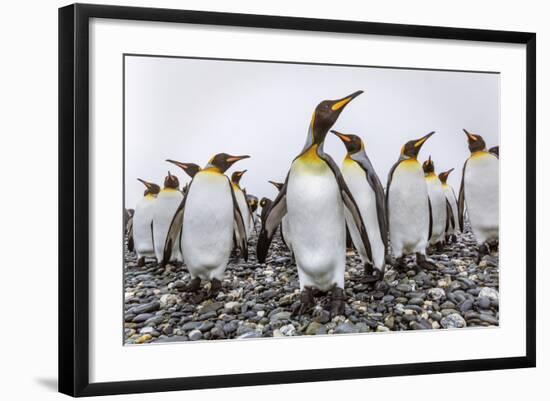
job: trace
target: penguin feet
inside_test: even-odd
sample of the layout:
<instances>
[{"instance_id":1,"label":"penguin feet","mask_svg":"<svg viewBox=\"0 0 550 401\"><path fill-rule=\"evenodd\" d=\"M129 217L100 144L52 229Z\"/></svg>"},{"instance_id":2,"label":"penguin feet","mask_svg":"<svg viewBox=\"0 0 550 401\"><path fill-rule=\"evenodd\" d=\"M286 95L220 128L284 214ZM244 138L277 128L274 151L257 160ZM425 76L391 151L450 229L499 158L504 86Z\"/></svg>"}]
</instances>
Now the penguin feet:
<instances>
[{"instance_id":1,"label":"penguin feet","mask_svg":"<svg viewBox=\"0 0 550 401\"><path fill-rule=\"evenodd\" d=\"M210 298L215 298L222 288L222 282L219 280L215 278L214 277L211 281L211 285L209 291L208 289L207 297Z\"/></svg>"},{"instance_id":2,"label":"penguin feet","mask_svg":"<svg viewBox=\"0 0 550 401\"><path fill-rule=\"evenodd\" d=\"M300 295L300 303L294 310L292 314L294 316L300 316L310 311L315 305L314 298L313 287L304 287L304 289Z\"/></svg>"},{"instance_id":3,"label":"penguin feet","mask_svg":"<svg viewBox=\"0 0 550 401\"><path fill-rule=\"evenodd\" d=\"M145 257L141 257L138 259L137 266L137 267L141 267L145 266Z\"/></svg>"},{"instance_id":4,"label":"penguin feet","mask_svg":"<svg viewBox=\"0 0 550 401\"><path fill-rule=\"evenodd\" d=\"M188 285L184 287L184 292L195 293L199 291L200 289L201 279L198 277L196 277L192 279Z\"/></svg>"},{"instance_id":5,"label":"penguin feet","mask_svg":"<svg viewBox=\"0 0 550 401\"><path fill-rule=\"evenodd\" d=\"M331 319L339 315L344 315L345 307L345 301L344 292L343 288L338 287L334 287L332 291L331 298L331 306L330 313Z\"/></svg>"},{"instance_id":6,"label":"penguin feet","mask_svg":"<svg viewBox=\"0 0 550 401\"><path fill-rule=\"evenodd\" d=\"M417 265L420 269L429 270L437 270L437 266L432 262L427 260L426 256L419 253L416 253L416 259Z\"/></svg>"},{"instance_id":7,"label":"penguin feet","mask_svg":"<svg viewBox=\"0 0 550 401\"><path fill-rule=\"evenodd\" d=\"M382 274L379 270L374 268L373 264L369 263L365 263L364 268L364 272L365 274L363 280L364 283L373 283L378 281L382 278Z\"/></svg>"},{"instance_id":8,"label":"penguin feet","mask_svg":"<svg viewBox=\"0 0 550 401\"><path fill-rule=\"evenodd\" d=\"M396 267L397 270L406 271L409 269L405 260L405 257L403 256L394 261L392 264Z\"/></svg>"},{"instance_id":9,"label":"penguin feet","mask_svg":"<svg viewBox=\"0 0 550 401\"><path fill-rule=\"evenodd\" d=\"M450 242L452 243L456 243L457 241L457 236L454 234L453 233L450 237Z\"/></svg>"},{"instance_id":10,"label":"penguin feet","mask_svg":"<svg viewBox=\"0 0 550 401\"><path fill-rule=\"evenodd\" d=\"M436 250L436 251L440 253L444 251L444 245L443 241L438 241L435 246Z\"/></svg>"},{"instance_id":11,"label":"penguin feet","mask_svg":"<svg viewBox=\"0 0 550 401\"><path fill-rule=\"evenodd\" d=\"M489 245L485 243L485 244L480 245L478 248L478 253L477 264L479 264L485 255L489 255L490 253L490 249Z\"/></svg>"}]
</instances>

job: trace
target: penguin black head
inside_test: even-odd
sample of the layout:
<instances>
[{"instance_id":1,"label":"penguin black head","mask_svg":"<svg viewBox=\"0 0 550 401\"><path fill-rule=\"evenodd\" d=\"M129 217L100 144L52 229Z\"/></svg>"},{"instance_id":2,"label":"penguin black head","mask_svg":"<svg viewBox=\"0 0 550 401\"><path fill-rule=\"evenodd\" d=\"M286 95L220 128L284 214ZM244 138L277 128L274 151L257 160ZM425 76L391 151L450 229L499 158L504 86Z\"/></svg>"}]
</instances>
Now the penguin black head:
<instances>
[{"instance_id":1,"label":"penguin black head","mask_svg":"<svg viewBox=\"0 0 550 401\"><path fill-rule=\"evenodd\" d=\"M434 130L428 134L418 139L409 141L402 147L401 152L401 158L408 159L416 159L420 150L423 145L435 132Z\"/></svg>"},{"instance_id":2,"label":"penguin black head","mask_svg":"<svg viewBox=\"0 0 550 401\"><path fill-rule=\"evenodd\" d=\"M269 206L272 202L269 198L263 197L262 198L259 203L262 208L270 207Z\"/></svg>"},{"instance_id":3,"label":"penguin black head","mask_svg":"<svg viewBox=\"0 0 550 401\"><path fill-rule=\"evenodd\" d=\"M247 155L239 156L234 156L224 153L219 153L212 157L205 168L206 169L214 169L221 173L225 173L235 162L244 159L251 157Z\"/></svg>"},{"instance_id":4,"label":"penguin black head","mask_svg":"<svg viewBox=\"0 0 550 401\"><path fill-rule=\"evenodd\" d=\"M325 100L318 104L314 112L313 113L310 125L310 130L312 137L312 144L322 144L329 130L334 124L343 110L351 100L363 93L363 91L359 90L343 98L336 100Z\"/></svg>"},{"instance_id":5,"label":"penguin black head","mask_svg":"<svg viewBox=\"0 0 550 401\"><path fill-rule=\"evenodd\" d=\"M439 174L439 178L442 183L442 184L446 184L447 180L447 179L449 175L454 169L455 168L451 168L451 169L445 172L443 172Z\"/></svg>"},{"instance_id":6,"label":"penguin black head","mask_svg":"<svg viewBox=\"0 0 550 401\"><path fill-rule=\"evenodd\" d=\"M246 197L247 203L249 206L252 212L254 212L257 210L258 204L258 198L255 196L251 194L248 194Z\"/></svg>"},{"instance_id":7,"label":"penguin black head","mask_svg":"<svg viewBox=\"0 0 550 401\"><path fill-rule=\"evenodd\" d=\"M173 175L172 176L170 171L168 171L168 175L165 177L164 184L164 188L179 189L179 181L177 177L178 176Z\"/></svg>"},{"instance_id":8,"label":"penguin black head","mask_svg":"<svg viewBox=\"0 0 550 401\"><path fill-rule=\"evenodd\" d=\"M192 178L194 177L197 172L201 170L200 166L197 165L193 163L184 163L177 161L169 159L166 159L166 161L171 163L174 164L182 169Z\"/></svg>"},{"instance_id":9,"label":"penguin black head","mask_svg":"<svg viewBox=\"0 0 550 401\"><path fill-rule=\"evenodd\" d=\"M434 164L431 158L431 154L428 159L423 163L423 167L422 165L425 174L433 173L434 171Z\"/></svg>"},{"instance_id":10,"label":"penguin black head","mask_svg":"<svg viewBox=\"0 0 550 401\"><path fill-rule=\"evenodd\" d=\"M285 185L282 183L277 182L273 181L267 181L276 187L279 192L283 187Z\"/></svg>"},{"instance_id":11,"label":"penguin black head","mask_svg":"<svg viewBox=\"0 0 550 401\"><path fill-rule=\"evenodd\" d=\"M340 138L344 144L346 148L348 155L354 154L364 149L364 145L362 140L359 136L351 134L343 134L335 130L331 130L331 132Z\"/></svg>"},{"instance_id":12,"label":"penguin black head","mask_svg":"<svg viewBox=\"0 0 550 401\"><path fill-rule=\"evenodd\" d=\"M468 139L468 143L470 152L473 153L477 151L481 151L486 150L486 146L485 142L481 136L469 132L465 129L463 129L463 130L466 135Z\"/></svg>"},{"instance_id":13,"label":"penguin black head","mask_svg":"<svg viewBox=\"0 0 550 401\"><path fill-rule=\"evenodd\" d=\"M497 156L498 159L499 155L499 146L494 146L489 149L489 152Z\"/></svg>"},{"instance_id":14,"label":"penguin black head","mask_svg":"<svg viewBox=\"0 0 550 401\"><path fill-rule=\"evenodd\" d=\"M144 196L151 194L151 195L155 195L159 193L160 191L160 187L156 184L148 182L142 179L138 178L138 182L139 181L145 185L146 189L144 192Z\"/></svg>"},{"instance_id":15,"label":"penguin black head","mask_svg":"<svg viewBox=\"0 0 550 401\"><path fill-rule=\"evenodd\" d=\"M246 174L247 170L243 170L241 171L236 171L232 173L231 179L232 183L236 184L238 185L240 181L245 172Z\"/></svg>"}]
</instances>

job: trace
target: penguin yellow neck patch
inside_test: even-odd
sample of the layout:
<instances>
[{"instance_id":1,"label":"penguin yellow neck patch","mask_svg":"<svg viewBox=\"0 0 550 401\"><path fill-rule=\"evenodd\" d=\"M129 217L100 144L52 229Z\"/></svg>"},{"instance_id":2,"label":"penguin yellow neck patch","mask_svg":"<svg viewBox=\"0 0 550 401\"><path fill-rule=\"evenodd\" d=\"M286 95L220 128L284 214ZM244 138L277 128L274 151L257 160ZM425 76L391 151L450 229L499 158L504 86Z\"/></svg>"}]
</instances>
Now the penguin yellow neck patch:
<instances>
[{"instance_id":1,"label":"penguin yellow neck patch","mask_svg":"<svg viewBox=\"0 0 550 401\"><path fill-rule=\"evenodd\" d=\"M174 188L166 187L168 188L164 188L160 191L163 192L175 192L179 191L175 188Z\"/></svg>"},{"instance_id":2,"label":"penguin yellow neck patch","mask_svg":"<svg viewBox=\"0 0 550 401\"><path fill-rule=\"evenodd\" d=\"M312 146L297 159L295 163L301 170L308 170L314 173L319 173L323 171L328 167L324 161L320 158L317 152L318 146L316 144Z\"/></svg>"},{"instance_id":3,"label":"penguin yellow neck patch","mask_svg":"<svg viewBox=\"0 0 550 401\"><path fill-rule=\"evenodd\" d=\"M148 193L150 194L148 194L143 197L147 200L152 200L156 198L156 196L152 194Z\"/></svg>"},{"instance_id":4,"label":"penguin yellow neck patch","mask_svg":"<svg viewBox=\"0 0 550 401\"><path fill-rule=\"evenodd\" d=\"M477 159L486 157L486 156L490 154L488 152L483 150L484 151L476 151L471 154L470 158L473 159Z\"/></svg>"},{"instance_id":5,"label":"penguin yellow neck patch","mask_svg":"<svg viewBox=\"0 0 550 401\"><path fill-rule=\"evenodd\" d=\"M431 172L425 175L426 179L432 180L436 178L438 178L434 172Z\"/></svg>"},{"instance_id":6,"label":"penguin yellow neck patch","mask_svg":"<svg viewBox=\"0 0 550 401\"><path fill-rule=\"evenodd\" d=\"M201 172L215 174L221 174L220 170L216 167L209 167L199 171Z\"/></svg>"}]
</instances>

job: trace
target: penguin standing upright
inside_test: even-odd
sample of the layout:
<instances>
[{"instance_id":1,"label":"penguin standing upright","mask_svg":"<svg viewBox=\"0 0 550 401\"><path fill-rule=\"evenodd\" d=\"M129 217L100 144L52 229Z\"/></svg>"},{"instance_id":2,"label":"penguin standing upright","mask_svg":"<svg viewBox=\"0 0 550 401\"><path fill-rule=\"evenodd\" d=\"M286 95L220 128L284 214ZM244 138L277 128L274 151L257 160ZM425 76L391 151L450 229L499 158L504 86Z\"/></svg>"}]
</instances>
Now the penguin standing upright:
<instances>
[{"instance_id":1,"label":"penguin standing upright","mask_svg":"<svg viewBox=\"0 0 550 401\"><path fill-rule=\"evenodd\" d=\"M444 241L447 219L447 204L441 181L435 173L434 164L430 156L423 164L423 169L427 186L429 199L429 208L431 224L431 235L429 239L429 244L436 247L441 252Z\"/></svg>"},{"instance_id":2,"label":"penguin standing upright","mask_svg":"<svg viewBox=\"0 0 550 401\"><path fill-rule=\"evenodd\" d=\"M431 233L428 191L423 169L417 159L418 154L422 146L435 132L431 132L419 139L409 141L402 147L399 159L393 166L388 175L388 180L386 188L386 208L388 216L387 220L389 229L391 248L394 257L398 259L398 264L404 266L404 258L407 254L415 253L417 265L422 268L431 269L435 266L426 259L426 250Z\"/></svg>"},{"instance_id":3,"label":"penguin standing upright","mask_svg":"<svg viewBox=\"0 0 550 401\"><path fill-rule=\"evenodd\" d=\"M247 261L247 241L245 224L241 215L230 180L224 173L234 163L250 156L232 156L225 153L219 153L210 159L205 168L195 174L184 197L173 218L164 248L164 255L163 260L170 260L173 245L178 239L181 230L181 237L180 244L186 266L191 276L191 281L185 289L189 292L197 292L200 288L201 280L210 280L211 284L208 296L213 297L221 290L221 284L233 245L234 236L242 257Z\"/></svg>"},{"instance_id":4,"label":"penguin standing upright","mask_svg":"<svg viewBox=\"0 0 550 401\"><path fill-rule=\"evenodd\" d=\"M301 293L301 301L299 306L294 312L298 314L304 313L314 306L314 290L331 291L331 316L341 315L344 311L344 275L346 258L345 249L345 226L344 207L349 209L354 219L353 223L358 226L366 250L370 255L370 243L358 207L337 166L329 155L324 152L323 146L326 135L344 108L363 91L359 91L338 100L325 100L316 107L311 119L305 145L302 151L293 161L283 187L274 201L262 226L257 247L258 261L264 262L273 236L283 217L287 215L291 227L292 245L298 271Z\"/></svg>"},{"instance_id":5,"label":"penguin standing upright","mask_svg":"<svg viewBox=\"0 0 550 401\"><path fill-rule=\"evenodd\" d=\"M360 235L354 224L348 224L350 235L365 267L365 272L369 275L369 279L374 281L380 279L384 272L388 233L387 230L384 189L365 151L364 143L358 135L348 135L332 130L331 132L341 139L346 148L347 152L341 167L342 174L359 208L370 242L372 256L369 260L367 253L362 244ZM352 223L352 218L348 210L346 213L346 221Z\"/></svg>"},{"instance_id":6,"label":"penguin standing upright","mask_svg":"<svg viewBox=\"0 0 550 401\"><path fill-rule=\"evenodd\" d=\"M163 261L164 246L170 225L172 221L173 217L183 198L183 194L179 190L179 181L176 175L172 175L169 170L164 182L164 187L157 196L153 217L153 237L154 241L155 255L161 266L166 262L183 262L179 242L174 243L171 255L171 261Z\"/></svg>"},{"instance_id":7,"label":"penguin standing upright","mask_svg":"<svg viewBox=\"0 0 550 401\"><path fill-rule=\"evenodd\" d=\"M155 207L156 198L161 188L156 184L138 178L139 181L145 185L146 189L144 195L136 205L132 223L133 244L138 258L138 266L144 266L146 257L155 257L153 238L153 218Z\"/></svg>"},{"instance_id":8,"label":"penguin standing upright","mask_svg":"<svg viewBox=\"0 0 550 401\"><path fill-rule=\"evenodd\" d=\"M473 134L464 129L464 133L466 134L471 155L464 163L461 186L459 194L458 210L460 229L464 232L464 212L467 211L472 231L476 239L479 249L479 259L490 251L489 246L498 246L499 236L499 160L497 156L487 151L485 142L480 135Z\"/></svg>"},{"instance_id":9,"label":"penguin standing upright","mask_svg":"<svg viewBox=\"0 0 550 401\"><path fill-rule=\"evenodd\" d=\"M248 204L246 200L246 196L245 192L241 189L240 185L240 181L242 177L247 170L243 170L241 171L235 171L231 176L231 182L236 199L244 222L245 222L246 232L247 238L251 237L250 236L250 232L253 226L252 222L252 218Z\"/></svg>"},{"instance_id":10,"label":"penguin standing upright","mask_svg":"<svg viewBox=\"0 0 550 401\"><path fill-rule=\"evenodd\" d=\"M288 220L288 216L285 215L282 219L280 227L280 231L283 241L291 253L292 255L292 245L291 238L290 225ZM267 181L276 187L279 192L283 187L285 185L282 183L271 181Z\"/></svg>"},{"instance_id":11,"label":"penguin standing upright","mask_svg":"<svg viewBox=\"0 0 550 401\"><path fill-rule=\"evenodd\" d=\"M456 196L454 190L451 185L447 183L448 176L455 168L451 168L449 171L443 172L439 174L439 178L442 183L443 191L445 195L447 202L447 208L448 212L447 215L446 238L446 242L456 242L459 230L458 211L458 205Z\"/></svg>"}]
</instances>

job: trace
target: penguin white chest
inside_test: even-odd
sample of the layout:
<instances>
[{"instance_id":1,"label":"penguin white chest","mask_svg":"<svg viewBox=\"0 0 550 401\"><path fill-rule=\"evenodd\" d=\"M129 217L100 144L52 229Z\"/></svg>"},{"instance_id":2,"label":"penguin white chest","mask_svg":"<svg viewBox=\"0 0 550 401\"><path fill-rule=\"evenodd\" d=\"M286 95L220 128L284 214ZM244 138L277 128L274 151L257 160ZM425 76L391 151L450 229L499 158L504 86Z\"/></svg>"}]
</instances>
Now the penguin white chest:
<instances>
[{"instance_id":1,"label":"penguin white chest","mask_svg":"<svg viewBox=\"0 0 550 401\"><path fill-rule=\"evenodd\" d=\"M151 195L147 195L139 201L136 206L133 221L133 226L134 244L138 257L153 257L154 255L152 224L156 202L156 198Z\"/></svg>"},{"instance_id":2,"label":"penguin white chest","mask_svg":"<svg viewBox=\"0 0 550 401\"><path fill-rule=\"evenodd\" d=\"M408 253L419 252L424 253L428 242L429 226L429 211L427 187L422 167L418 161L410 159L402 162L394 169L388 196L388 206L390 237L393 255L398 257Z\"/></svg>"},{"instance_id":3,"label":"penguin white chest","mask_svg":"<svg viewBox=\"0 0 550 401\"><path fill-rule=\"evenodd\" d=\"M486 152L481 152L473 154L467 162L464 174L464 186L466 207L471 225L472 230L479 245L489 240L498 239L499 223L499 162L496 157Z\"/></svg>"},{"instance_id":4,"label":"penguin white chest","mask_svg":"<svg viewBox=\"0 0 550 401\"><path fill-rule=\"evenodd\" d=\"M447 200L451 206L453 214L454 222L454 231L451 224L449 224L448 233L458 233L459 229L458 212L457 200L453 188L449 184L445 184L443 188L444 188L444 192Z\"/></svg>"},{"instance_id":5,"label":"penguin white chest","mask_svg":"<svg viewBox=\"0 0 550 401\"><path fill-rule=\"evenodd\" d=\"M249 210L244 193L238 186L234 186L234 191L237 202L238 207L244 222L247 238L249 238L250 234L251 227L250 220L250 214Z\"/></svg>"},{"instance_id":6,"label":"penguin white chest","mask_svg":"<svg viewBox=\"0 0 550 401\"><path fill-rule=\"evenodd\" d=\"M292 230L292 246L298 267L301 289L305 286L311 286L324 290L328 290L335 284L343 288L345 261L345 231L344 210L339 188L337 181L330 167L322 160L304 161L298 159L291 167L287 190L287 210L288 222Z\"/></svg>"},{"instance_id":7,"label":"penguin white chest","mask_svg":"<svg viewBox=\"0 0 550 401\"><path fill-rule=\"evenodd\" d=\"M207 279L217 278L221 280L227 264L232 246L233 238L233 203L229 181L223 174L209 172L198 172L194 179L187 196L184 213L181 242L184 260L192 276Z\"/></svg>"},{"instance_id":8,"label":"penguin white chest","mask_svg":"<svg viewBox=\"0 0 550 401\"><path fill-rule=\"evenodd\" d=\"M155 254L158 261L162 260L166 238L175 213L183 198L183 196L181 192L175 189L163 189L157 197L156 202L153 219L153 233ZM179 244L175 242L172 252L172 260L181 260L181 256L179 250Z\"/></svg>"},{"instance_id":9,"label":"penguin white chest","mask_svg":"<svg viewBox=\"0 0 550 401\"><path fill-rule=\"evenodd\" d=\"M434 174L427 176L426 181L431 207L432 219L432 234L430 238L430 242L432 245L444 239L447 212L446 207L446 199L440 179Z\"/></svg>"},{"instance_id":10,"label":"penguin white chest","mask_svg":"<svg viewBox=\"0 0 550 401\"><path fill-rule=\"evenodd\" d=\"M360 211L369 239L373 260L368 260L366 252L359 232L355 224L348 224L348 228L354 245L360 254L362 261L372 263L379 269L383 269L385 258L385 247L381 236L376 201L376 194L367 180L365 172L358 163L352 160L345 160L342 167L342 174L351 192ZM346 209L346 220L353 221L350 213Z\"/></svg>"}]
</instances>

